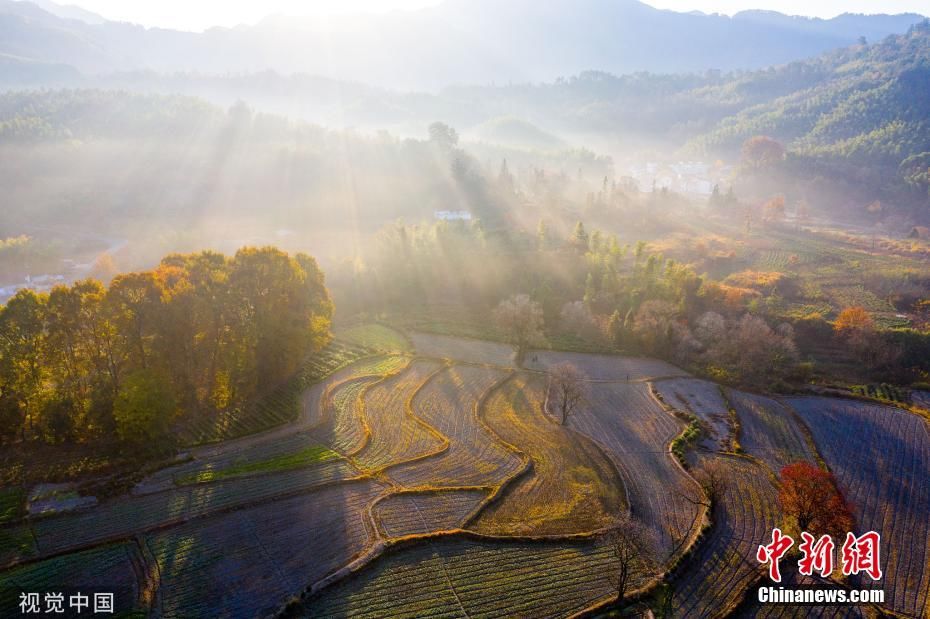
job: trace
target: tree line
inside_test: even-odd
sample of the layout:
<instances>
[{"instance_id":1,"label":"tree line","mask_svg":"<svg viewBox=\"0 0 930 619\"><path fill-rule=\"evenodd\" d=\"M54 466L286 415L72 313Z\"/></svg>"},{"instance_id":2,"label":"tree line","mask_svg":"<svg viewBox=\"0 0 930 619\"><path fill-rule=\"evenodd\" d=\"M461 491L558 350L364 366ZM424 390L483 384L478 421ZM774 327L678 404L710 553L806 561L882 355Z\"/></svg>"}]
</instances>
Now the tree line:
<instances>
[{"instance_id":1,"label":"tree line","mask_svg":"<svg viewBox=\"0 0 930 619\"><path fill-rule=\"evenodd\" d=\"M319 350L329 341L333 307L322 273L313 257L301 253L291 256L273 247L240 249L232 258L212 251L166 256L154 270L119 275L107 286L91 278L52 289L48 294L22 289L0 309L0 441L39 440L50 443L94 441L135 445L156 445L169 437L172 424L190 416L214 414L238 407L277 386L293 374L307 355Z\"/></svg>"}]
</instances>

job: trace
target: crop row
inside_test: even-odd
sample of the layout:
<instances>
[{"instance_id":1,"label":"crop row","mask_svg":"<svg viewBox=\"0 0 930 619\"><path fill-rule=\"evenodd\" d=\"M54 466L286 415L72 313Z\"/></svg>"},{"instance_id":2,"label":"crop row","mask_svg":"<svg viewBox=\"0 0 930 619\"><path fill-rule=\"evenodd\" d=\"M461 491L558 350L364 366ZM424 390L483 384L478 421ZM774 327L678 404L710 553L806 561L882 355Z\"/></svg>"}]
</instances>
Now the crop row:
<instances>
[{"instance_id":1,"label":"crop row","mask_svg":"<svg viewBox=\"0 0 930 619\"><path fill-rule=\"evenodd\" d=\"M162 616L167 617L236 617L265 615L276 610L288 596L346 564L366 549L373 540L373 533L368 524L365 508L384 488L371 480L333 486L290 498L193 522L147 536L146 543L158 565Z\"/></svg>"},{"instance_id":2,"label":"crop row","mask_svg":"<svg viewBox=\"0 0 930 619\"><path fill-rule=\"evenodd\" d=\"M375 505L374 514L386 537L400 537L416 534L423 534L462 527L465 519L488 495L487 490L476 490L455 489L450 490L423 492L403 492L392 494Z\"/></svg>"},{"instance_id":3,"label":"crop row","mask_svg":"<svg viewBox=\"0 0 930 619\"><path fill-rule=\"evenodd\" d=\"M787 400L810 428L819 449L853 506L857 531L875 530L881 534L883 579L879 584L865 578L862 586L874 586L884 588L886 604L896 611L914 616L926 615L930 585L930 440L927 423L923 418L899 409L851 400L808 397Z\"/></svg>"},{"instance_id":4,"label":"crop row","mask_svg":"<svg viewBox=\"0 0 930 619\"><path fill-rule=\"evenodd\" d=\"M313 432L314 436L340 453L350 455L357 453L364 445L367 439L364 422L362 418L363 412L362 394L381 378L374 376L368 376L346 381L335 386L330 393L326 394L323 405L326 409L326 418Z\"/></svg>"},{"instance_id":5,"label":"crop row","mask_svg":"<svg viewBox=\"0 0 930 619\"><path fill-rule=\"evenodd\" d=\"M306 603L305 617L347 617L370 618L406 617L564 617L579 611L612 594L611 577L615 566L612 552L605 544L594 542L570 544L497 542L446 539L426 542L401 548L384 556L355 577L337 583Z\"/></svg>"},{"instance_id":6,"label":"crop row","mask_svg":"<svg viewBox=\"0 0 930 619\"><path fill-rule=\"evenodd\" d=\"M41 608L45 608L44 597L46 593L63 593L63 609L69 610L70 595L87 594L90 607L82 610L85 615L93 611L93 593L113 593L115 607L118 613L129 613L135 610L143 610L138 578L140 561L136 545L132 543L107 545L81 552L53 558L17 567L0 574L0 614L10 617L21 615L20 593L39 593Z\"/></svg>"},{"instance_id":7,"label":"crop row","mask_svg":"<svg viewBox=\"0 0 930 619\"><path fill-rule=\"evenodd\" d=\"M775 489L763 467L747 459L725 456L707 456L701 458L697 470L712 463L722 475L724 489L721 498L714 504L712 517L713 525L706 539L702 540L692 556L673 579L673 605L676 617L723 617L740 601L746 590L761 573L755 555L758 545L770 538L772 529L778 521Z\"/></svg>"},{"instance_id":8,"label":"crop row","mask_svg":"<svg viewBox=\"0 0 930 619\"><path fill-rule=\"evenodd\" d=\"M650 395L646 384L602 383L590 385L589 403L570 418L570 425L589 437L599 441L609 450L621 474L632 513L652 528L664 556L672 552L694 528L700 526L697 507L684 496L698 496L699 490L674 461L668 451L669 442L681 431L683 424L664 410Z\"/></svg>"},{"instance_id":9,"label":"crop row","mask_svg":"<svg viewBox=\"0 0 930 619\"><path fill-rule=\"evenodd\" d=\"M420 360L413 362L403 373L376 384L364 393L364 419L370 431L370 438L361 451L352 457L365 470L380 470L389 466L427 455L440 449L444 443L443 439L413 415L409 408L410 401L418 390L429 377L441 369L442 365L431 361Z\"/></svg>"},{"instance_id":10,"label":"crop row","mask_svg":"<svg viewBox=\"0 0 930 619\"><path fill-rule=\"evenodd\" d=\"M737 391L728 391L729 398L737 413L740 423L740 444L746 452L762 460L777 475L782 467L795 461L804 460L812 463L816 462L816 457L791 413L784 405L770 398Z\"/></svg>"},{"instance_id":11,"label":"crop row","mask_svg":"<svg viewBox=\"0 0 930 619\"><path fill-rule=\"evenodd\" d=\"M483 412L486 423L500 438L524 452L532 461L532 469L506 487L500 499L487 506L472 524L476 531L495 534L555 534L592 531L607 526L626 509L622 483L610 461L593 443L557 424L543 411L546 383L542 377L518 374L496 389L487 400Z\"/></svg>"},{"instance_id":12,"label":"crop row","mask_svg":"<svg viewBox=\"0 0 930 619\"><path fill-rule=\"evenodd\" d=\"M357 475L356 471L343 460L334 460L308 468L231 480L191 485L147 495L121 497L85 511L39 519L33 525L39 552L45 554L79 547L111 539L129 536L136 532L209 514L214 512L269 499L285 494L304 491L337 480L347 479Z\"/></svg>"},{"instance_id":13,"label":"crop row","mask_svg":"<svg viewBox=\"0 0 930 619\"><path fill-rule=\"evenodd\" d=\"M390 477L406 487L427 486L483 486L497 485L516 471L521 465L521 459L502 445L480 425L476 409L479 399L496 383L507 375L499 370L472 366L452 366L431 379L414 397L412 407L414 414L429 424L450 441L448 450L436 457L396 467L390 471Z\"/></svg>"}]
</instances>

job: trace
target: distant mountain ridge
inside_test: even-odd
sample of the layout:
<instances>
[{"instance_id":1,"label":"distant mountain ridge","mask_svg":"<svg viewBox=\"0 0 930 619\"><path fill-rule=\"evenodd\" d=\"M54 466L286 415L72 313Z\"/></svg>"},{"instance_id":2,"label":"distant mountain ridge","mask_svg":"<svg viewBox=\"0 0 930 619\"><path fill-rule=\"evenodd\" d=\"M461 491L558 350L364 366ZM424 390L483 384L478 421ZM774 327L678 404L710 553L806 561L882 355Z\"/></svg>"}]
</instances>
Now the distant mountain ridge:
<instances>
[{"instance_id":1,"label":"distant mountain ridge","mask_svg":"<svg viewBox=\"0 0 930 619\"><path fill-rule=\"evenodd\" d=\"M53 13L27 1L0 0L0 54L53 64L68 64L85 73L144 70L167 72L246 73L273 70L283 74L302 73L404 89L435 89L449 85L547 81L593 69L619 74L641 71L676 73L709 70L751 69L781 64L854 43L862 36L872 40L903 31L923 18L915 14L862 16L845 14L829 20L792 17L768 11L747 11L731 17L659 10L634 0L453 0L422 10L329 19L270 17L253 26L211 29L198 34L112 22L94 23L97 16L76 7L62 7L47 0L37 0Z\"/></svg>"}]
</instances>

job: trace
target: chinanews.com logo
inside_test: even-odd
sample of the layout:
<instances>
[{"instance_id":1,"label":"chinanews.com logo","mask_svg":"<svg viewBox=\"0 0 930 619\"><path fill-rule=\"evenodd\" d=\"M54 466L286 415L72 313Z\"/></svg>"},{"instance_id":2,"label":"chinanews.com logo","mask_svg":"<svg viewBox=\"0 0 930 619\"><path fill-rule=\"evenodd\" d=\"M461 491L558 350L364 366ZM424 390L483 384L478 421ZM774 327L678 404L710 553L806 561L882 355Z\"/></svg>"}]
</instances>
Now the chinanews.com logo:
<instances>
[{"instance_id":1,"label":"chinanews.com logo","mask_svg":"<svg viewBox=\"0 0 930 619\"><path fill-rule=\"evenodd\" d=\"M851 589L837 585L831 586L828 581L819 581L815 578L829 579L834 572L836 546L830 535L823 535L819 539L807 532L801 532L802 541L798 546L801 556L797 563L799 576L809 577L811 584L790 587L765 585L758 587L757 598L760 603L780 604L831 605L873 603L880 604L884 602L884 591L880 589ZM848 531L839 553L840 569L844 577L861 575L877 583L882 577L880 562L880 534L873 530L858 536ZM779 562L794 545L796 541L778 528L773 528L770 543L758 547L756 558L762 564L768 564L769 578L775 583L782 583L782 577Z\"/></svg>"}]
</instances>

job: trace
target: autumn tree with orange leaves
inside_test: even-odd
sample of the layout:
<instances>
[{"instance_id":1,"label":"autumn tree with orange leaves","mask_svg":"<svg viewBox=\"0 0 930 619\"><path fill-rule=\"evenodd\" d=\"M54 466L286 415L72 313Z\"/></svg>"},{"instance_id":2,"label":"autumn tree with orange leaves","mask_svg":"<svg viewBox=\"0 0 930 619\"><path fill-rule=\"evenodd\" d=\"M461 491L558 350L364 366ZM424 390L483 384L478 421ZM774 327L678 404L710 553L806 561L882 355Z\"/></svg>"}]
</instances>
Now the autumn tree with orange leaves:
<instances>
[{"instance_id":1,"label":"autumn tree with orange leaves","mask_svg":"<svg viewBox=\"0 0 930 619\"><path fill-rule=\"evenodd\" d=\"M798 532L808 532L815 535L829 534L835 537L842 537L852 528L853 522L850 506L840 490L832 473L819 468L807 462L799 461L783 467L780 473L781 483L778 500L785 514L791 518L797 526Z\"/></svg>"}]
</instances>

